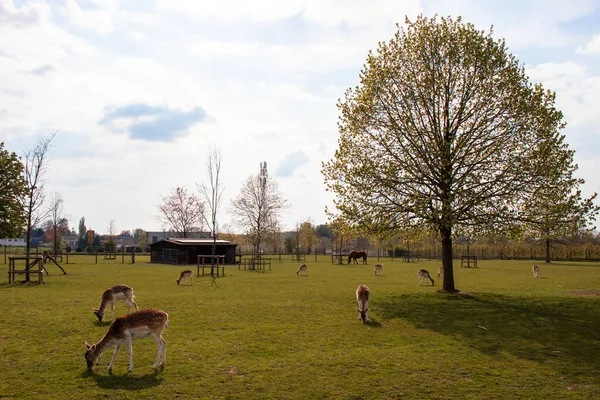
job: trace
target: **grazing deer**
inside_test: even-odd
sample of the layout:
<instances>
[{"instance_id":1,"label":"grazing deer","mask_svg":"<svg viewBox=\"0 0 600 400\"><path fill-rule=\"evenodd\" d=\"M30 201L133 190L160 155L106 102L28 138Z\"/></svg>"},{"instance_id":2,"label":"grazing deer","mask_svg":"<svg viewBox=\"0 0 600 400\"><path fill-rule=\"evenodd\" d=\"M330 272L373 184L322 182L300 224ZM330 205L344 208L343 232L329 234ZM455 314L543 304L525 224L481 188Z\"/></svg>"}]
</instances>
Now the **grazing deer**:
<instances>
[{"instance_id":1,"label":"grazing deer","mask_svg":"<svg viewBox=\"0 0 600 400\"><path fill-rule=\"evenodd\" d=\"M444 269L443 264L438 270L437 277L440 278L442 277L444 272Z\"/></svg>"},{"instance_id":2,"label":"grazing deer","mask_svg":"<svg viewBox=\"0 0 600 400\"><path fill-rule=\"evenodd\" d=\"M533 265L532 269L534 277L537 278L539 277L540 269L541 268L537 265Z\"/></svg>"},{"instance_id":3,"label":"grazing deer","mask_svg":"<svg viewBox=\"0 0 600 400\"><path fill-rule=\"evenodd\" d=\"M366 323L368 319L368 303L370 295L370 289L365 285L359 285L356 291L356 296L358 304L357 312L359 313L358 318L360 320L364 323Z\"/></svg>"},{"instance_id":4,"label":"grazing deer","mask_svg":"<svg viewBox=\"0 0 600 400\"><path fill-rule=\"evenodd\" d=\"M193 276L192 278L193 272L190 270L185 270L181 272L179 279L176 280L178 286L183 279L184 283L189 277L190 283L191 284L193 284Z\"/></svg>"},{"instance_id":5,"label":"grazing deer","mask_svg":"<svg viewBox=\"0 0 600 400\"><path fill-rule=\"evenodd\" d=\"M135 296L132 288L124 284L120 284L107 289L103 292L101 302L100 308L94 308L94 313L101 323L103 320L105 310L109 303L112 305L112 315L111 322L114 318L114 313L116 300L121 300L127 303L128 307L128 315L133 305L137 312L139 309L137 303L133 300Z\"/></svg>"},{"instance_id":6,"label":"grazing deer","mask_svg":"<svg viewBox=\"0 0 600 400\"><path fill-rule=\"evenodd\" d=\"M431 282L432 286L434 285L434 281L431 277L428 271L424 269L419 269L418 271L419 281L419 285L423 285L422 284L425 279L429 279Z\"/></svg>"},{"instance_id":7,"label":"grazing deer","mask_svg":"<svg viewBox=\"0 0 600 400\"><path fill-rule=\"evenodd\" d=\"M381 264L376 264L374 267L374 273L376 276L383 273L383 265Z\"/></svg>"},{"instance_id":8,"label":"grazing deer","mask_svg":"<svg viewBox=\"0 0 600 400\"><path fill-rule=\"evenodd\" d=\"M297 276L300 272L304 272L304 274L307 274L307 266L306 264L302 264L298 269L296 272Z\"/></svg>"},{"instance_id":9,"label":"grazing deer","mask_svg":"<svg viewBox=\"0 0 600 400\"><path fill-rule=\"evenodd\" d=\"M116 346L114 350L113 355L108 367L109 372L112 370L116 357L122 345L126 343L129 356L129 371L133 370L132 353L132 341L135 339L151 336L157 344L158 350L157 356L153 368L155 369L160 365L164 364L166 360L166 342L162 337L162 331L168 327L168 315L164 311L152 309L148 309L119 317L112 323L107 332L101 340L95 344L90 345L85 341L86 349L85 358L88 370L93 369L102 353L113 346Z\"/></svg>"}]
</instances>

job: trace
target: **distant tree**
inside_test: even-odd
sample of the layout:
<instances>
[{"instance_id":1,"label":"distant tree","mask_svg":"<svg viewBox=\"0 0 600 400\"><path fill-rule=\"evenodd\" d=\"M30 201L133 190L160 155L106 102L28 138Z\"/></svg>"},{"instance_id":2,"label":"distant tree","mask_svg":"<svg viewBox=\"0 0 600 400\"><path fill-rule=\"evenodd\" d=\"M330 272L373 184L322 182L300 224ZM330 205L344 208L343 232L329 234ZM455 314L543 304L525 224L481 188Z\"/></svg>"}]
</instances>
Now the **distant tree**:
<instances>
[{"instance_id":1,"label":"distant tree","mask_svg":"<svg viewBox=\"0 0 600 400\"><path fill-rule=\"evenodd\" d=\"M296 241L294 236L292 235L287 235L284 240L284 246L286 253L293 253L296 247Z\"/></svg>"},{"instance_id":2,"label":"distant tree","mask_svg":"<svg viewBox=\"0 0 600 400\"><path fill-rule=\"evenodd\" d=\"M305 250L306 254L310 254L318 242L318 238L316 234L314 226L310 220L308 220L301 223L299 231L300 233L300 237L299 241L300 243L300 247Z\"/></svg>"},{"instance_id":3,"label":"distant tree","mask_svg":"<svg viewBox=\"0 0 600 400\"><path fill-rule=\"evenodd\" d=\"M25 194L22 198L22 204L27 218L26 249L26 255L30 256L30 240L32 228L38 225L48 215L48 211L43 209L45 199L44 180L44 176L47 169L47 158L51 143L56 135L56 132L47 138L39 138L33 148L26 151L24 155L24 177L27 189Z\"/></svg>"},{"instance_id":4,"label":"distant tree","mask_svg":"<svg viewBox=\"0 0 600 400\"><path fill-rule=\"evenodd\" d=\"M134 230L134 239L136 243L136 245L142 249L145 249L148 245L148 239L147 232L142 229L138 228Z\"/></svg>"},{"instance_id":5,"label":"distant tree","mask_svg":"<svg viewBox=\"0 0 600 400\"><path fill-rule=\"evenodd\" d=\"M535 150L542 145L556 146L557 130L563 127L562 113L554 107L555 95L538 84L531 83L515 56L509 54L504 41L494 39L492 34L476 30L472 24L464 24L458 19L419 16L414 23L407 20L408 30L400 29L389 42L381 42L375 52L370 53L360 75L360 86L348 90L338 106L341 114L339 146L333 159L322 166L327 188L336 194L335 204L345 222L375 237L394 236L407 227L440 232L444 271L443 290L456 292L453 269L453 238L456 233L467 232L508 231L515 222L526 194L539 184L544 174Z\"/></svg>"},{"instance_id":6,"label":"distant tree","mask_svg":"<svg viewBox=\"0 0 600 400\"><path fill-rule=\"evenodd\" d=\"M315 233L319 238L328 237L326 238L331 238L332 234L327 224L320 224L315 227Z\"/></svg>"},{"instance_id":7,"label":"distant tree","mask_svg":"<svg viewBox=\"0 0 600 400\"><path fill-rule=\"evenodd\" d=\"M182 187L178 187L170 191L169 195L161 197L161 202L158 206L159 214L158 218L165 227L177 233L183 238L187 238L190 232L194 231L199 226L202 230L202 225L204 208L204 204L198 196L193 194L188 194L186 189Z\"/></svg>"},{"instance_id":8,"label":"distant tree","mask_svg":"<svg viewBox=\"0 0 600 400\"><path fill-rule=\"evenodd\" d=\"M578 167L573 161L574 151L570 150L561 136L554 146L540 146L538 159L543 163L544 180L531 191L527 200L523 202L523 219L526 224L526 228L536 236L543 239L545 243L545 263L551 263L550 251L551 241L561 237L584 234L595 229L594 222L599 212L600 207L594 203L598 193L594 193L588 198L583 199L580 187L586 181L574 177Z\"/></svg>"},{"instance_id":9,"label":"distant tree","mask_svg":"<svg viewBox=\"0 0 600 400\"><path fill-rule=\"evenodd\" d=\"M207 225L211 231L211 235L213 239L212 250L212 264L213 268L215 264L216 246L216 241L218 237L219 229L217 218L217 214L221 204L221 200L223 192L223 188L221 188L220 176L221 168L221 155L219 150L211 147L208 152L207 171L208 185L205 184L197 185L207 205L204 209L203 218ZM213 273L211 268L211 274Z\"/></svg>"},{"instance_id":10,"label":"distant tree","mask_svg":"<svg viewBox=\"0 0 600 400\"><path fill-rule=\"evenodd\" d=\"M88 242L87 235L87 228L85 222L85 217L81 217L78 227L78 248L83 249L84 249L92 244Z\"/></svg>"},{"instance_id":11,"label":"distant tree","mask_svg":"<svg viewBox=\"0 0 600 400\"><path fill-rule=\"evenodd\" d=\"M19 237L23 234L26 223L26 218L21 200L27 191L27 186L23 176L24 167L16 153L11 153L4 148L4 142L0 142L0 237L9 238L15 238Z\"/></svg>"},{"instance_id":12,"label":"distant tree","mask_svg":"<svg viewBox=\"0 0 600 400\"><path fill-rule=\"evenodd\" d=\"M133 238L133 236L130 230L123 230L119 233L118 237L123 238Z\"/></svg>"},{"instance_id":13,"label":"distant tree","mask_svg":"<svg viewBox=\"0 0 600 400\"><path fill-rule=\"evenodd\" d=\"M279 233L279 226L282 212L289 206L287 201L279 191L277 184L266 172L266 163L261 165L261 175L256 175L252 174L247 179L243 185L238 195L231 201L231 213L236 224L244 230L247 238L253 244L253 249L254 257L260 257L261 244L268 239L268 236Z\"/></svg>"},{"instance_id":14,"label":"distant tree","mask_svg":"<svg viewBox=\"0 0 600 400\"><path fill-rule=\"evenodd\" d=\"M63 199L61 195L55 192L52 197L48 212L49 218L46 223L46 236L52 241L54 252L57 253L60 249L61 251L63 234L69 232L68 221L64 214Z\"/></svg>"},{"instance_id":15,"label":"distant tree","mask_svg":"<svg viewBox=\"0 0 600 400\"><path fill-rule=\"evenodd\" d=\"M108 230L107 228L108 233L108 237L104 244L105 251L108 252L116 252L117 247L116 234L117 231L114 219L109 220Z\"/></svg>"}]
</instances>

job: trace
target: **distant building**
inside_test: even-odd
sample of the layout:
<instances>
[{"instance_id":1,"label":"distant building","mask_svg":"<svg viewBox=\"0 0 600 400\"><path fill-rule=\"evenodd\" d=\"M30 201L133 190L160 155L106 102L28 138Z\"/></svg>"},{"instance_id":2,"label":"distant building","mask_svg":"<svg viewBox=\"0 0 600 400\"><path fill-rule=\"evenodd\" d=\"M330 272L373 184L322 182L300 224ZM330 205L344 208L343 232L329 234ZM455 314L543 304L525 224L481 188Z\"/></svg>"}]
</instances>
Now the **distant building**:
<instances>
[{"instance_id":1,"label":"distant building","mask_svg":"<svg viewBox=\"0 0 600 400\"><path fill-rule=\"evenodd\" d=\"M64 248L70 247L73 251L77 248L78 242L78 235L68 234L64 234L66 235L62 235L63 247Z\"/></svg>"},{"instance_id":2,"label":"distant building","mask_svg":"<svg viewBox=\"0 0 600 400\"><path fill-rule=\"evenodd\" d=\"M198 259L198 255L211 255L213 240L209 239L175 238L170 238L165 240L161 240L155 243L150 244L151 252L150 262L155 263L180 264L196 264ZM235 264L235 257L237 245L225 240L216 240L216 255L225 256L224 260L225 264ZM206 263L210 263L209 259Z\"/></svg>"},{"instance_id":3,"label":"distant building","mask_svg":"<svg viewBox=\"0 0 600 400\"><path fill-rule=\"evenodd\" d=\"M0 239L0 246L26 246L26 242L24 238L4 238Z\"/></svg>"}]
</instances>

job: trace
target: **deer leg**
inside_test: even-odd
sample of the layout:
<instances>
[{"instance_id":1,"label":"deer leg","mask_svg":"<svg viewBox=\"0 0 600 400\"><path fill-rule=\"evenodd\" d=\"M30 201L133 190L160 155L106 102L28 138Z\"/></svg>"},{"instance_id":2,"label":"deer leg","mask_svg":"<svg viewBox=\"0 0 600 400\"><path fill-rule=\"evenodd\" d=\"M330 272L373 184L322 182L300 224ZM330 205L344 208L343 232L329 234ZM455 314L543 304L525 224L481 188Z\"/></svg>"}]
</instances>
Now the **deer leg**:
<instances>
[{"instance_id":1,"label":"deer leg","mask_svg":"<svg viewBox=\"0 0 600 400\"><path fill-rule=\"evenodd\" d=\"M161 357L163 353L163 341L164 341L161 336L159 339L155 333L151 333L151 336L156 343L157 345L157 354L155 362L152 369L156 369L161 364Z\"/></svg>"},{"instance_id":2,"label":"deer leg","mask_svg":"<svg viewBox=\"0 0 600 400\"><path fill-rule=\"evenodd\" d=\"M133 340L131 337L128 339L127 346L129 358L129 367L128 371L132 371L133 367L132 354L132 344Z\"/></svg>"},{"instance_id":3,"label":"deer leg","mask_svg":"<svg viewBox=\"0 0 600 400\"><path fill-rule=\"evenodd\" d=\"M114 315L115 309L115 305L116 301L114 299L111 304L112 308L112 316L111 321L114 320L115 316Z\"/></svg>"},{"instance_id":4,"label":"deer leg","mask_svg":"<svg viewBox=\"0 0 600 400\"><path fill-rule=\"evenodd\" d=\"M110 372L113 368L114 363L117 355L119 353L121 346L122 345L116 345L114 351L113 350L113 355L108 367L108 369Z\"/></svg>"}]
</instances>

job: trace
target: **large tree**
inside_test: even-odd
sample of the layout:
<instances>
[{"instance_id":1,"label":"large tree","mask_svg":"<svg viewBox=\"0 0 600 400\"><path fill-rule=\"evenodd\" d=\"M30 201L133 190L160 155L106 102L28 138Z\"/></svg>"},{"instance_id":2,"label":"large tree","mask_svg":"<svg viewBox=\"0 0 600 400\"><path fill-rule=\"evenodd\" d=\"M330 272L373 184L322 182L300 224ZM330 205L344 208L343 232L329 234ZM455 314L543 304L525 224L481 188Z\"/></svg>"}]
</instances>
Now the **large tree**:
<instances>
[{"instance_id":1,"label":"large tree","mask_svg":"<svg viewBox=\"0 0 600 400\"><path fill-rule=\"evenodd\" d=\"M4 142L0 142L0 237L5 238L15 238L19 237L23 234L26 220L21 201L22 196L25 195L27 188L26 183L22 174L24 167L16 153L10 152L4 148Z\"/></svg>"},{"instance_id":2,"label":"large tree","mask_svg":"<svg viewBox=\"0 0 600 400\"><path fill-rule=\"evenodd\" d=\"M190 232L201 230L202 224L202 218L204 210L204 204L201 198L194 194L188 194L187 190L183 187L176 187L166 196L161 197L162 202L158 205L159 215L158 217L162 224L178 234L183 238L187 238Z\"/></svg>"},{"instance_id":3,"label":"large tree","mask_svg":"<svg viewBox=\"0 0 600 400\"><path fill-rule=\"evenodd\" d=\"M272 177L267 174L266 163L261 165L261 173L258 175L251 174L242 186L238 195L231 201L231 210L235 223L244 230L247 238L253 245L253 257L260 257L261 244L267 240L270 236L278 233L279 229L280 221L283 211L289 207L288 202L279 191L277 183Z\"/></svg>"},{"instance_id":4,"label":"large tree","mask_svg":"<svg viewBox=\"0 0 600 400\"><path fill-rule=\"evenodd\" d=\"M26 182L27 190L25 194L22 198L22 203L27 219L26 248L26 255L29 256L30 252L30 244L31 230L42 222L48 214L49 210L43 208L46 195L44 186L45 184L45 174L47 170L48 153L51 147L51 143L56 135L56 132L47 138L39 138L33 148L26 151L24 155L24 171L23 176Z\"/></svg>"},{"instance_id":5,"label":"large tree","mask_svg":"<svg viewBox=\"0 0 600 400\"><path fill-rule=\"evenodd\" d=\"M452 262L452 235L462 231L472 234L485 230L502 230L517 219L524 195L538 184L545 172L536 158L536 150L542 142L552 146L560 136L556 133L562 126L562 114L554 108L554 94L530 82L518 60L508 52L504 40L494 40L491 32L480 31L458 19L419 16L414 22L406 20L407 30L399 28L393 39L380 43L376 51L369 54L360 76L360 85L347 91L344 100L340 100L339 145L332 160L323 165L326 186L337 195L335 203L344 221L377 237L414 229L432 229L439 232L442 244L442 262L445 270L443 290L456 292Z\"/></svg>"},{"instance_id":6,"label":"large tree","mask_svg":"<svg viewBox=\"0 0 600 400\"><path fill-rule=\"evenodd\" d=\"M216 241L218 237L219 229L217 218L218 211L221 205L221 200L223 192L220 181L221 167L221 155L219 150L215 148L210 148L208 153L207 168L207 176L209 183L197 185L207 205L203 214L203 218L209 227L213 239L212 250L212 268L215 264L216 246ZM214 273L211 267L211 275Z\"/></svg>"}]
</instances>

